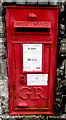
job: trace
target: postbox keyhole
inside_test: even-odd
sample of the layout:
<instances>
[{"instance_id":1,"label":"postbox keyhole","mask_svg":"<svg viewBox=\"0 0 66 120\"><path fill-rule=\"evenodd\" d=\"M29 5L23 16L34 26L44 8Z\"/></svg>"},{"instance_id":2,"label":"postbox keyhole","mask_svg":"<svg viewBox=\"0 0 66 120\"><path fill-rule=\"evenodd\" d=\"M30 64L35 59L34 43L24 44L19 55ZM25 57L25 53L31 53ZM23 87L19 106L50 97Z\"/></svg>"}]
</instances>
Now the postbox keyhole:
<instances>
[{"instance_id":1,"label":"postbox keyhole","mask_svg":"<svg viewBox=\"0 0 66 120\"><path fill-rule=\"evenodd\" d=\"M25 84L26 82L26 76L22 75L21 76L20 82Z\"/></svg>"},{"instance_id":2,"label":"postbox keyhole","mask_svg":"<svg viewBox=\"0 0 66 120\"><path fill-rule=\"evenodd\" d=\"M22 76L22 79L24 79L24 76Z\"/></svg>"}]
</instances>

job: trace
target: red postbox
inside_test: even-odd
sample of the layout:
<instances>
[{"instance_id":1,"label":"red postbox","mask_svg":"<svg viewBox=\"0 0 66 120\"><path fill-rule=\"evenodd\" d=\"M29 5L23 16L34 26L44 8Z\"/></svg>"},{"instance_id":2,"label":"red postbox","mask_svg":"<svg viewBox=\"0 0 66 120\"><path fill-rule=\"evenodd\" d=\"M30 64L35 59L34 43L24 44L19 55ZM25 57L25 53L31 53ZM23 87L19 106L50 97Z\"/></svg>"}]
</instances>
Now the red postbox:
<instances>
[{"instance_id":1,"label":"red postbox","mask_svg":"<svg viewBox=\"0 0 66 120\"><path fill-rule=\"evenodd\" d=\"M58 18L59 8L57 7L50 7L22 6L14 6L12 7L6 7L6 20L7 38L8 58L8 75L9 81L8 79L9 89L9 99L10 115L19 115L38 114L54 114L54 108L53 110L54 100L54 93L56 77L56 57L57 47L58 27Z\"/></svg>"}]
</instances>

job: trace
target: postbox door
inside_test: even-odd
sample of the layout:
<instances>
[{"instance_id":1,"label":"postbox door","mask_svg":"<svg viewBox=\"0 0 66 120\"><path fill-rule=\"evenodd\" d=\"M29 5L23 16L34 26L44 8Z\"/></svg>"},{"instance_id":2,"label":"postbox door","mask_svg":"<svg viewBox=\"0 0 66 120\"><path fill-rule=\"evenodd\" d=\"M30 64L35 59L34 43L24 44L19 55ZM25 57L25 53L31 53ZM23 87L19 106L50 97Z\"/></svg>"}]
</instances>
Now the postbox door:
<instances>
[{"instance_id":1,"label":"postbox door","mask_svg":"<svg viewBox=\"0 0 66 120\"><path fill-rule=\"evenodd\" d=\"M44 108L48 108L49 86L49 74L50 76L49 69L51 55L50 54L51 48L51 44L15 44L15 60L16 64L15 68L16 72L15 75L16 73L16 99L15 106L19 108L21 107L21 108L25 107L32 108L30 107L37 108L35 107L40 108L41 106L42 110Z\"/></svg>"}]
</instances>

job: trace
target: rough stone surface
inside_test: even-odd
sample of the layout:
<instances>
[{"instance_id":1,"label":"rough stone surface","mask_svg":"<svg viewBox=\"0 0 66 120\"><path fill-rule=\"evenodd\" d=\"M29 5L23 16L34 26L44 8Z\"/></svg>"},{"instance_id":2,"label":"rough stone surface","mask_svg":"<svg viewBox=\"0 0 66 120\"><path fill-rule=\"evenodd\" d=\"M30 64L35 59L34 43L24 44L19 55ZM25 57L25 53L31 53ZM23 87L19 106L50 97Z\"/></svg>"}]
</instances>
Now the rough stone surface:
<instances>
[{"instance_id":1,"label":"rough stone surface","mask_svg":"<svg viewBox=\"0 0 66 120\"><path fill-rule=\"evenodd\" d=\"M63 97L65 95L64 90L64 85L66 85L65 70L65 66L66 62L65 64L66 56L66 41L65 32L64 11L64 3L61 3L60 6L61 7L60 12L59 21L60 25L59 23L59 27L58 48L57 63L57 76L56 89L55 94L56 92L55 99L55 108L54 106L55 114L57 116L49 116L51 117L45 116L31 116L33 117L29 116L30 117L26 116L22 117L20 116L16 116L10 117L9 115L9 111L8 104L9 106L8 99L8 84L7 69L7 58L6 45L5 24L3 20L4 20L4 16L3 16L5 13L3 9L2 2L4 2L4 0L0 0L0 117L1 115L0 120L28 120L26 119L31 120L56 120L60 119L59 120L61 119L59 118L66 119L66 114L65 116L66 108L66 102L65 104ZM33 3L37 2L37 0L34 0L33 1ZM25 3L27 2L23 2L24 1L26 0L22 0L23 1L21 2ZM17 4L18 3L20 2L17 0ZM10 1L10 5L11 3L12 2L14 1ZM43 1L44 0L41 0L41 1ZM29 1L31 0L27 0ZM43 3L41 2L41 4ZM62 103L64 102L64 104ZM9 0L8 1L9 3ZM38 0L39 1L40 1L40 0Z\"/></svg>"},{"instance_id":2,"label":"rough stone surface","mask_svg":"<svg viewBox=\"0 0 66 120\"><path fill-rule=\"evenodd\" d=\"M7 79L7 69L6 58L5 55L6 57L6 53L5 40L6 40L4 36L4 28L2 18L3 18L2 15L2 4L0 0L0 115L2 115L2 113L6 113L7 115L8 111L8 92Z\"/></svg>"}]
</instances>

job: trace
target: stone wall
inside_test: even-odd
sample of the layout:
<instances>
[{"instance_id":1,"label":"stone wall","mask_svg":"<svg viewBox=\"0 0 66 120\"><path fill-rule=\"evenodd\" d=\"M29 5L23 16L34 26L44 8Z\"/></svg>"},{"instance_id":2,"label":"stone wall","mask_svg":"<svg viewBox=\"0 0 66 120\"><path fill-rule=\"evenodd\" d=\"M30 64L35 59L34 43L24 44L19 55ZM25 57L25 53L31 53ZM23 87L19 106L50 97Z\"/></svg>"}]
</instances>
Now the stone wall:
<instances>
[{"instance_id":1,"label":"stone wall","mask_svg":"<svg viewBox=\"0 0 66 120\"><path fill-rule=\"evenodd\" d=\"M8 83L7 66L7 50L6 39L5 22L5 11L4 6L6 5L10 5L10 4L12 5L17 4L12 2L14 1L10 1L9 3L2 3L5 1L0 0L0 120L4 119L5 120L5 119L9 120L13 119L14 120L21 119L25 120L23 119L32 119L34 120L39 119L43 120L58 119L64 118L65 120L66 116L66 102L63 101L65 101L64 97L65 93L64 94L66 82L65 72L66 68L66 41L65 28L64 11L64 4L66 3L61 3L59 4L60 8L59 23L59 32L58 43L57 64L57 77L56 90L55 94L56 92L55 99L55 106L54 108L55 112L55 116L42 116L44 115L38 116L12 116L14 117L9 116L9 109L8 105L9 107L8 96ZM39 1L39 3L42 4L43 4L43 0L42 3L40 1L40 0ZM23 1L23 4L26 4L26 2L24 3ZM37 2L35 1L37 0L33 1L33 2ZM18 5L18 0L17 2ZM31 4L33 4L32 2Z\"/></svg>"},{"instance_id":2,"label":"stone wall","mask_svg":"<svg viewBox=\"0 0 66 120\"><path fill-rule=\"evenodd\" d=\"M8 98L8 89L7 84L8 86L7 81L7 63L6 60L7 62L6 57L6 43L5 45L6 42L5 33L3 19L2 13L2 9L3 9L1 1L0 2L0 115L4 114L5 112L7 115L8 109L8 102L7 104Z\"/></svg>"}]
</instances>

